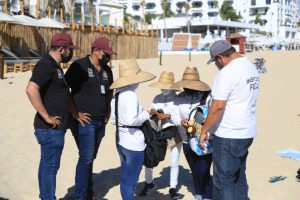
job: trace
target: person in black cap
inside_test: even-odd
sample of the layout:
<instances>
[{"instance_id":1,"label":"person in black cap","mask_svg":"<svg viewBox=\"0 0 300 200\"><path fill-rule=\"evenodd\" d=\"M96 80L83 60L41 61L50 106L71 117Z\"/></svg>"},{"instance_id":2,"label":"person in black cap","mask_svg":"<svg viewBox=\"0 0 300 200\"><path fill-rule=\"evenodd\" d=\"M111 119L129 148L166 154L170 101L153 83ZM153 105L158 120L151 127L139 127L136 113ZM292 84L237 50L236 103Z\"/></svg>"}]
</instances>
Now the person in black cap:
<instances>
[{"instance_id":1,"label":"person in black cap","mask_svg":"<svg viewBox=\"0 0 300 200\"><path fill-rule=\"evenodd\" d=\"M64 136L67 128L68 120L69 99L70 95L69 89L64 78L64 73L59 64L62 63L67 63L72 57L73 53L73 49L78 49L78 47L73 45L72 40L69 34L63 32L54 35L51 41L49 54L45 55L36 65L26 89L26 92L31 103L37 111L34 121L35 135L41 147L41 154L38 177L39 181L40 198L43 200L55 200L56 176L57 172L60 166L60 160L64 144Z\"/></svg>"},{"instance_id":2,"label":"person in black cap","mask_svg":"<svg viewBox=\"0 0 300 200\"><path fill-rule=\"evenodd\" d=\"M226 40L221 40L215 42L210 49L211 58L208 63L214 62L220 71L216 76L212 90L212 94L213 100L207 117L201 132L199 144L203 150L204 149L202 141L207 140L207 132L213 129L215 136L213 140L213 181L214 185L213 194L213 198L219 200L248 200L248 188L246 176L246 162L249 148L251 145L256 134L256 106L259 90L259 74L255 67L246 57L242 57Z\"/></svg>"},{"instance_id":3,"label":"person in black cap","mask_svg":"<svg viewBox=\"0 0 300 200\"><path fill-rule=\"evenodd\" d=\"M72 102L70 103L73 105L70 110L74 119L78 122L72 125L72 130L79 152L79 158L76 169L75 186L75 195L76 199L83 199L88 200L93 199L93 188L92 178L93 162L96 157L101 141L105 134L105 127L110 115L110 104L113 94L113 90L108 89L113 81L113 75L111 69L107 64L109 61L111 56L116 53L112 50L108 39L104 38L98 38L92 43L91 54L84 57L73 62L67 71L65 77L67 82L71 89Z\"/></svg>"}]
</instances>

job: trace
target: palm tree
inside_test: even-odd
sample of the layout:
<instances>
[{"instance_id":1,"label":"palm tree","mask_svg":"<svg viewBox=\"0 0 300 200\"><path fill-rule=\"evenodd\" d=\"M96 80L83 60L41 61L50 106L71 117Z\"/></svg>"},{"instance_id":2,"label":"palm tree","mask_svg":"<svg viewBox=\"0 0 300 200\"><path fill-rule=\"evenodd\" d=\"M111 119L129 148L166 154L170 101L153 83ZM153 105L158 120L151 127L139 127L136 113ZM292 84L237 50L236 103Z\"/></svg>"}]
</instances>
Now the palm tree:
<instances>
[{"instance_id":1,"label":"palm tree","mask_svg":"<svg viewBox=\"0 0 300 200\"><path fill-rule=\"evenodd\" d=\"M258 13L255 17L254 23L256 24L263 25L263 20L261 19L261 15L259 14Z\"/></svg>"},{"instance_id":2,"label":"palm tree","mask_svg":"<svg viewBox=\"0 0 300 200\"><path fill-rule=\"evenodd\" d=\"M188 18L188 13L190 9L190 0L187 0L185 4L185 9L187 21L188 33L190 33L190 22Z\"/></svg>"},{"instance_id":3,"label":"palm tree","mask_svg":"<svg viewBox=\"0 0 300 200\"><path fill-rule=\"evenodd\" d=\"M236 10L227 2L224 2L221 7L220 12L221 18L224 20L228 20L230 19L232 21L240 21L242 17L241 16L236 14Z\"/></svg>"},{"instance_id":4,"label":"palm tree","mask_svg":"<svg viewBox=\"0 0 300 200\"><path fill-rule=\"evenodd\" d=\"M145 23L145 19L146 21L145 16L144 8L145 4L145 0L141 0L140 3L140 4L142 8L143 22L144 23Z\"/></svg>"},{"instance_id":5,"label":"palm tree","mask_svg":"<svg viewBox=\"0 0 300 200\"><path fill-rule=\"evenodd\" d=\"M152 19L156 18L157 16L158 15L154 14L149 13L145 15L145 21L147 24L151 24Z\"/></svg>"},{"instance_id":6,"label":"palm tree","mask_svg":"<svg viewBox=\"0 0 300 200\"><path fill-rule=\"evenodd\" d=\"M166 14L168 5L168 1L167 0L163 0L162 4L161 4L163 11L163 15L165 30L165 34L166 40L167 42L167 32L166 21L165 17L166 19Z\"/></svg>"},{"instance_id":7,"label":"palm tree","mask_svg":"<svg viewBox=\"0 0 300 200\"><path fill-rule=\"evenodd\" d=\"M170 6L170 2L169 4L168 0L163 0L161 4L163 12L162 16L164 20L165 32L166 42L167 40L167 32L166 21L166 17L170 17L174 15L175 14L171 11Z\"/></svg>"}]
</instances>

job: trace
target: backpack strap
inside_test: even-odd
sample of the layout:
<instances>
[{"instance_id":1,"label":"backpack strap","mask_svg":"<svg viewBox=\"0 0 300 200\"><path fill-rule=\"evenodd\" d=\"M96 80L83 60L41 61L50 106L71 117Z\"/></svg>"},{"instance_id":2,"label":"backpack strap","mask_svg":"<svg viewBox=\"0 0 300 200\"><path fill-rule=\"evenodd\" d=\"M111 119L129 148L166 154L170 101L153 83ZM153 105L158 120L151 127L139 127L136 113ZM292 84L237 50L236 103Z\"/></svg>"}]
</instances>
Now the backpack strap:
<instances>
[{"instance_id":1,"label":"backpack strap","mask_svg":"<svg viewBox=\"0 0 300 200\"><path fill-rule=\"evenodd\" d=\"M204 92L201 98L199 105L192 109L190 112L188 119L190 119L193 112L198 109L198 106L205 105L206 103L207 97L212 93L209 91L205 92Z\"/></svg>"},{"instance_id":2,"label":"backpack strap","mask_svg":"<svg viewBox=\"0 0 300 200\"><path fill-rule=\"evenodd\" d=\"M198 105L205 105L206 103L207 98L210 94L212 92L208 91L206 93L205 91L203 95L202 96L201 101L200 99L200 104Z\"/></svg>"},{"instance_id":3,"label":"backpack strap","mask_svg":"<svg viewBox=\"0 0 300 200\"><path fill-rule=\"evenodd\" d=\"M118 114L118 103L119 97L119 93L118 91L115 95L115 116L116 120L115 118L116 124L116 144L118 144L119 140L119 129Z\"/></svg>"}]
</instances>

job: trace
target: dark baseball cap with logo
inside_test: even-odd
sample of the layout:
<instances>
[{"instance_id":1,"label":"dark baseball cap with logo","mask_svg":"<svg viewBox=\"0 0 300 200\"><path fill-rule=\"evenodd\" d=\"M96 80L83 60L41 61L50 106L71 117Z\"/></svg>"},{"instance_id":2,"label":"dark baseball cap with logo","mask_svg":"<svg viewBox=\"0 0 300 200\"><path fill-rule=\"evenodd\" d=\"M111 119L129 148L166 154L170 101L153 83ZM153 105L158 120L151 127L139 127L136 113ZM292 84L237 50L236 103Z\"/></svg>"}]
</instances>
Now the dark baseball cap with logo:
<instances>
[{"instance_id":1,"label":"dark baseball cap with logo","mask_svg":"<svg viewBox=\"0 0 300 200\"><path fill-rule=\"evenodd\" d=\"M79 47L73 44L71 36L67 33L63 32L59 33L58 33L53 36L51 40L50 45L52 47L68 47L72 49L76 49L75 50L79 49Z\"/></svg>"},{"instance_id":2,"label":"dark baseball cap with logo","mask_svg":"<svg viewBox=\"0 0 300 200\"><path fill-rule=\"evenodd\" d=\"M209 64L215 60L216 56L217 56L232 48L231 42L230 44L228 41L224 40L219 40L215 42L211 45L210 50L210 56L211 56L210 60L206 63Z\"/></svg>"},{"instance_id":3,"label":"dark baseball cap with logo","mask_svg":"<svg viewBox=\"0 0 300 200\"><path fill-rule=\"evenodd\" d=\"M93 41L92 48L96 48L101 50L107 54L111 55L110 56L114 54L117 55L117 53L112 50L110 42L108 39L101 37L97 38L94 42Z\"/></svg>"}]
</instances>

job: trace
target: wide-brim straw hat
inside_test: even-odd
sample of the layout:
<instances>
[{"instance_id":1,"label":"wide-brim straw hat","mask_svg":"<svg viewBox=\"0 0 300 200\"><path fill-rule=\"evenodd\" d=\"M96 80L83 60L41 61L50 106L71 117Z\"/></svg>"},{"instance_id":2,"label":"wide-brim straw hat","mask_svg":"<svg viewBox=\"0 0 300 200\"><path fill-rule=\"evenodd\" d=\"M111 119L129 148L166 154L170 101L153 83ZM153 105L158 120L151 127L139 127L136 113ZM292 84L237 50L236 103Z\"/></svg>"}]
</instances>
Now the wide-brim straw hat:
<instances>
[{"instance_id":1,"label":"wide-brim straw hat","mask_svg":"<svg viewBox=\"0 0 300 200\"><path fill-rule=\"evenodd\" d=\"M120 62L119 67L119 78L114 81L110 87L110 89L115 89L124 87L130 85L144 82L149 81L155 78L156 76L148 72L142 71L139 66L136 60L134 59L128 59Z\"/></svg>"},{"instance_id":2,"label":"wide-brim straw hat","mask_svg":"<svg viewBox=\"0 0 300 200\"><path fill-rule=\"evenodd\" d=\"M174 73L172 72L163 71L160 75L160 77L158 81L158 82L153 83L148 86L156 88L160 89L173 90L180 90L177 88L173 87L174 85Z\"/></svg>"},{"instance_id":3,"label":"wide-brim straw hat","mask_svg":"<svg viewBox=\"0 0 300 200\"><path fill-rule=\"evenodd\" d=\"M196 67L187 67L185 70L181 81L175 83L174 86L176 88L185 88L200 91L210 91L211 89L207 83L201 81L200 78L199 73Z\"/></svg>"}]
</instances>

